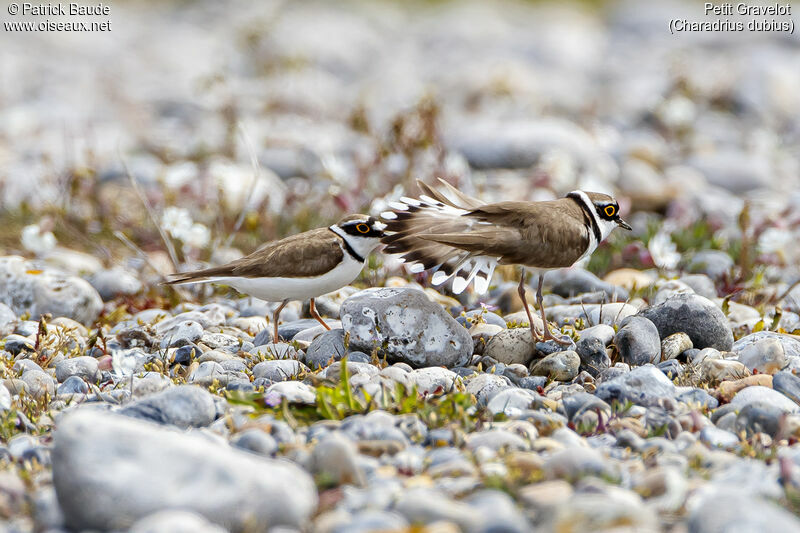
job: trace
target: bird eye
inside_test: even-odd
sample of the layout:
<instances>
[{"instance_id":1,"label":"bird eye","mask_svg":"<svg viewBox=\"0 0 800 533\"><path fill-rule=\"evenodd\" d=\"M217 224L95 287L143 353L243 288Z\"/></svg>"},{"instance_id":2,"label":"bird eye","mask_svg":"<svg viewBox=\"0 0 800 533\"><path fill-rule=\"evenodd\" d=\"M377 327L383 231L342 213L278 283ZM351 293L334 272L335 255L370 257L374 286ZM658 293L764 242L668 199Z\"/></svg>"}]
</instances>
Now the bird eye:
<instances>
[{"instance_id":1,"label":"bird eye","mask_svg":"<svg viewBox=\"0 0 800 533\"><path fill-rule=\"evenodd\" d=\"M361 223L357 225L356 226L356 230L361 233L364 234L368 233L370 231L370 227L367 224Z\"/></svg>"},{"instance_id":2,"label":"bird eye","mask_svg":"<svg viewBox=\"0 0 800 533\"><path fill-rule=\"evenodd\" d=\"M608 217L612 217L616 214L616 209L614 205L609 205L604 208L605 213Z\"/></svg>"}]
</instances>

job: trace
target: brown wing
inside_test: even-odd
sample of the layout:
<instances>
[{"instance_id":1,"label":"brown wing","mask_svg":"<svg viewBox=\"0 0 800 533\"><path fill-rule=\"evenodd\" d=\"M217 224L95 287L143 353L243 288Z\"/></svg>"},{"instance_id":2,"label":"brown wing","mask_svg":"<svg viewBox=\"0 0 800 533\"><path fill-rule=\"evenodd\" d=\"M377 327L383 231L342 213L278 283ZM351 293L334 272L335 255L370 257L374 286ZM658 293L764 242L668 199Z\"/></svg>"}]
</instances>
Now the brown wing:
<instances>
[{"instance_id":1,"label":"brown wing","mask_svg":"<svg viewBox=\"0 0 800 533\"><path fill-rule=\"evenodd\" d=\"M589 245L589 231L583 211L573 199L566 198L547 202L502 202L484 205L462 216L480 222L459 233L424 233L421 238L470 252L474 254L500 258L500 262L506 264L517 264L541 268L556 268L572 266L582 255Z\"/></svg>"},{"instance_id":2,"label":"brown wing","mask_svg":"<svg viewBox=\"0 0 800 533\"><path fill-rule=\"evenodd\" d=\"M319 276L332 269L343 260L343 251L340 244L342 238L327 228L320 228L285 238L268 244L247 256L241 258L226 265L191 272L176 274L177 277L167 283L182 283L192 281L200 281L208 278L233 276L250 278L259 277L281 277L298 278Z\"/></svg>"}]
</instances>

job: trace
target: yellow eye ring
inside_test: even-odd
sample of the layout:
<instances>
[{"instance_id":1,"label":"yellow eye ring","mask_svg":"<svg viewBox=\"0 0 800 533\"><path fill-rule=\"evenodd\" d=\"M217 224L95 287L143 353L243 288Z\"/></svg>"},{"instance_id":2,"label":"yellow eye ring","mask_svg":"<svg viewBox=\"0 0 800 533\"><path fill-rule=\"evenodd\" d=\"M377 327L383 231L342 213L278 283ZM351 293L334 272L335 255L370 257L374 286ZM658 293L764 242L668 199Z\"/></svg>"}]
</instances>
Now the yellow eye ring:
<instances>
[{"instance_id":1,"label":"yellow eye ring","mask_svg":"<svg viewBox=\"0 0 800 533\"><path fill-rule=\"evenodd\" d=\"M357 225L356 226L356 230L361 233L364 234L368 233L370 231L370 227L367 224L361 223Z\"/></svg>"},{"instance_id":2,"label":"yellow eye ring","mask_svg":"<svg viewBox=\"0 0 800 533\"><path fill-rule=\"evenodd\" d=\"M604 208L605 213L608 217L612 217L616 214L616 209L613 205L609 205Z\"/></svg>"}]
</instances>

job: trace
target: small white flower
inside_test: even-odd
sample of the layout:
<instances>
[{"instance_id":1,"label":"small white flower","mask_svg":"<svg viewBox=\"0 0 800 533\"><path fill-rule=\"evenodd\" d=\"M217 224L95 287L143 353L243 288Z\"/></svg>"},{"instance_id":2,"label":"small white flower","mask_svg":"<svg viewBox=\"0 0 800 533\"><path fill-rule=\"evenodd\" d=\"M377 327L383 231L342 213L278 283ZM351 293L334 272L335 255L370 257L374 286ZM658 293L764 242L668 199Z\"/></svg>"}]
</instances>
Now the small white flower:
<instances>
[{"instance_id":1,"label":"small white flower","mask_svg":"<svg viewBox=\"0 0 800 533\"><path fill-rule=\"evenodd\" d=\"M187 209L176 207L167 207L162 216L162 228L166 231L173 237L185 241L184 237L192 229L192 217Z\"/></svg>"},{"instance_id":2,"label":"small white flower","mask_svg":"<svg viewBox=\"0 0 800 533\"><path fill-rule=\"evenodd\" d=\"M56 244L56 239L52 232L48 231L43 231L39 224L34 224L24 227L21 233L21 242L23 247L27 250L36 254L37 256L45 254L55 248Z\"/></svg>"},{"instance_id":3,"label":"small white flower","mask_svg":"<svg viewBox=\"0 0 800 533\"><path fill-rule=\"evenodd\" d=\"M661 268L669 270L676 268L682 256L677 252L677 248L671 237L670 233L662 229L651 238L648 244L648 249L655 265Z\"/></svg>"},{"instance_id":4,"label":"small white flower","mask_svg":"<svg viewBox=\"0 0 800 533\"><path fill-rule=\"evenodd\" d=\"M205 247L209 244L211 235L210 236L210 231L205 225L198 223L194 223L185 233L181 239L186 246L197 249L201 249Z\"/></svg>"}]
</instances>

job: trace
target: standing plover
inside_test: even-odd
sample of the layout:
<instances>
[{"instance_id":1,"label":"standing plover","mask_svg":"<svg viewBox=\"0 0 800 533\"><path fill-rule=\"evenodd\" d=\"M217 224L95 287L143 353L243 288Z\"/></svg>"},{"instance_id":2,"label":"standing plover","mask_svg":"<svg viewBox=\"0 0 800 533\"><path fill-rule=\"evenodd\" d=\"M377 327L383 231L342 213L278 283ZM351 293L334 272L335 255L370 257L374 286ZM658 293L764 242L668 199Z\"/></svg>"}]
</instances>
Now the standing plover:
<instances>
[{"instance_id":1,"label":"standing plover","mask_svg":"<svg viewBox=\"0 0 800 533\"><path fill-rule=\"evenodd\" d=\"M371 216L356 214L345 217L331 227L315 229L266 244L251 254L225 265L201 270L174 274L169 284L203 283L212 282L230 286L241 292L267 301L282 302L273 313L274 341L278 342L278 316L288 301L310 299L310 312L326 329L330 329L315 309L315 297L335 291L352 282L362 270L367 257L380 243L385 225Z\"/></svg>"}]
</instances>

